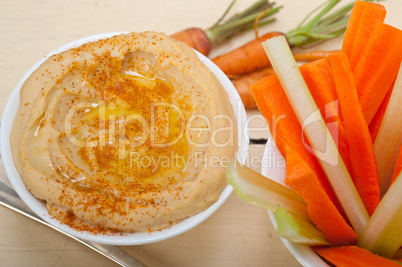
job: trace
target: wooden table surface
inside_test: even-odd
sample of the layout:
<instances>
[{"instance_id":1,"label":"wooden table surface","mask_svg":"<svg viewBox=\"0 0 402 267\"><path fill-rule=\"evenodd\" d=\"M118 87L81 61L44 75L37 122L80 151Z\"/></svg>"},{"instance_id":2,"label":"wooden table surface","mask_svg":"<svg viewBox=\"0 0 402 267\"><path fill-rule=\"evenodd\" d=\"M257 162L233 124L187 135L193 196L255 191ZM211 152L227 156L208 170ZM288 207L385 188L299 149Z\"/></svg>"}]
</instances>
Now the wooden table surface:
<instances>
[{"instance_id":1,"label":"wooden table surface","mask_svg":"<svg viewBox=\"0 0 402 267\"><path fill-rule=\"evenodd\" d=\"M0 116L11 92L24 73L39 59L59 46L82 37L104 32L154 30L170 34L188 27L195 26L206 28L216 21L232 0L206 0L202 1L174 0L170 1L154 0L143 1L135 0L97 0L81 1L43 0L39 1L19 0L0 0ZM199 226L179 236L153 244L123 247L126 251L150 266L300 266L281 242L272 225L265 210L246 203L232 194L224 205L213 215ZM60 234L5 208L0 207L0 266L115 266L110 261L78 243ZM323 0L277 0L278 5L285 5L278 16L276 22L263 28L261 32L271 29L287 31L296 25L309 11ZM402 2L398 0L389 0L384 3L388 11L387 22L402 29ZM248 111L248 116L252 118L250 136L254 138L263 138L267 136L267 129L258 111ZM240 45L253 37L253 32L247 32L217 47L209 56L213 57ZM233 9L232 14L250 5L255 0L238 0ZM250 145L250 157L261 157L264 147L260 145ZM336 39L320 46L324 49L339 49L342 39ZM253 166L258 172L261 166Z\"/></svg>"}]
</instances>

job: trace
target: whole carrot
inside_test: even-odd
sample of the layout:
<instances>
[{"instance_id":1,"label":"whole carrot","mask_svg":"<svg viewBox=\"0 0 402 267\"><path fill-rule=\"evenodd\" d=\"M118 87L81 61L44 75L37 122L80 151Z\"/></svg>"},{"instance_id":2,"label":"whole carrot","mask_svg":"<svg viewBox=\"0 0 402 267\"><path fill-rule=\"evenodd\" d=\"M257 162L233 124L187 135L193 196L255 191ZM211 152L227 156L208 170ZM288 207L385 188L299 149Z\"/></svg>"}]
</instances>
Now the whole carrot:
<instances>
[{"instance_id":1,"label":"whole carrot","mask_svg":"<svg viewBox=\"0 0 402 267\"><path fill-rule=\"evenodd\" d=\"M196 27L192 27L176 33L172 34L171 37L186 43L186 44L203 54L207 56L213 46L222 41L228 39L234 35L251 27L254 23L257 17L261 17L261 22L257 25L263 25L274 21L274 19L267 19L271 16L279 11L281 7L272 7L275 5L268 0L259 0L247 9L240 13L235 15L222 23L221 22L232 7L236 0L233 0L220 19L213 25L206 30ZM262 11L264 14L260 16Z\"/></svg>"},{"instance_id":2,"label":"whole carrot","mask_svg":"<svg viewBox=\"0 0 402 267\"><path fill-rule=\"evenodd\" d=\"M244 75L239 77L239 78L232 80L232 82L240 96L245 108L253 108L257 107L256 103L252 94L250 90L250 86L258 81L275 73L272 67L266 67L268 68L263 68L250 74Z\"/></svg>"},{"instance_id":3,"label":"whole carrot","mask_svg":"<svg viewBox=\"0 0 402 267\"><path fill-rule=\"evenodd\" d=\"M315 50L313 51L309 51L305 52L295 53L293 55L296 61L301 61L308 62L317 60L328 57L331 54L336 53L341 51L337 50L328 50L330 51L322 50Z\"/></svg>"},{"instance_id":4,"label":"whole carrot","mask_svg":"<svg viewBox=\"0 0 402 267\"><path fill-rule=\"evenodd\" d=\"M294 29L285 34L291 47L299 47L338 36L344 32L349 18L347 15L353 6L353 2L329 14L326 14L341 0L330 0L318 13L315 17L305 24L306 19ZM219 67L228 75L239 75L251 72L263 67L268 67L270 63L261 45L261 42L273 37L282 34L277 32L270 32L228 53L213 59L213 62Z\"/></svg>"},{"instance_id":5,"label":"whole carrot","mask_svg":"<svg viewBox=\"0 0 402 267\"><path fill-rule=\"evenodd\" d=\"M261 45L262 42L270 38L285 34L279 32L270 32L262 36L249 42L243 46L237 49L235 49L226 54L217 57L212 60L225 74L230 75L237 75L252 72L258 69L269 66L269 61L267 57L260 55L265 55L264 49Z\"/></svg>"},{"instance_id":6,"label":"whole carrot","mask_svg":"<svg viewBox=\"0 0 402 267\"><path fill-rule=\"evenodd\" d=\"M265 67L247 74L234 76L230 75L229 77L240 96L244 104L245 108L253 108L257 107L256 103L250 90L250 86L260 80L275 73L272 67ZM299 53L295 53L294 56L295 60L300 61L308 62L313 61L324 58L331 54L340 51L330 51L316 50L314 51L305 52Z\"/></svg>"},{"instance_id":7,"label":"whole carrot","mask_svg":"<svg viewBox=\"0 0 402 267\"><path fill-rule=\"evenodd\" d=\"M193 28L189 28L171 35L170 37L175 38L173 39L179 40L185 43L196 50L204 55L208 55L211 50L212 44L211 46L211 41L206 32L200 28L194 27Z\"/></svg>"}]
</instances>

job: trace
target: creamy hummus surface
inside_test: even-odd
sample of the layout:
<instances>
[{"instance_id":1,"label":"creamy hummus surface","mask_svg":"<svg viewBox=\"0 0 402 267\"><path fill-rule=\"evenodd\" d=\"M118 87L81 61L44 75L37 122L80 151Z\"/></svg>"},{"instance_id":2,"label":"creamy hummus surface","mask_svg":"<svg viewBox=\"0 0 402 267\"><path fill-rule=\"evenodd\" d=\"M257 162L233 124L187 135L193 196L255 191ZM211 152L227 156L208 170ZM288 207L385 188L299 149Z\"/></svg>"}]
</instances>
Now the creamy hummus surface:
<instances>
[{"instance_id":1,"label":"creamy hummus surface","mask_svg":"<svg viewBox=\"0 0 402 267\"><path fill-rule=\"evenodd\" d=\"M120 35L86 44L50 57L26 80L20 91L20 107L15 119L11 135L11 142L15 164L26 185L33 195L44 202L50 214L59 220L79 230L123 232L152 231L164 229L184 219L203 211L216 201L225 186L224 169L229 159L234 157L237 149L237 129L235 117L227 94L215 76L199 59L191 48L160 33L146 32Z\"/></svg>"}]
</instances>

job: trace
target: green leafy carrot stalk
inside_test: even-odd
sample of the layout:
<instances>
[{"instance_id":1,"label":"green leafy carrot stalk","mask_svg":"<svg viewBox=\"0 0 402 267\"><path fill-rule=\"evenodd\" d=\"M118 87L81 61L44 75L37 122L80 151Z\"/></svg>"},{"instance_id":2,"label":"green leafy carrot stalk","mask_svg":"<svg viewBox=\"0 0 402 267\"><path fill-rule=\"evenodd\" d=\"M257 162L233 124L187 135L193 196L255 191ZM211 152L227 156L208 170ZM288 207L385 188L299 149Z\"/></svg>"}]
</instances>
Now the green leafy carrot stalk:
<instances>
[{"instance_id":1,"label":"green leafy carrot stalk","mask_svg":"<svg viewBox=\"0 0 402 267\"><path fill-rule=\"evenodd\" d=\"M297 117L304 130L313 150L325 172L348 218L357 234L361 233L365 227L369 218L368 214L348 172L336 146L307 86L301 74L285 37L281 36L266 40L263 45L267 54Z\"/></svg>"},{"instance_id":2,"label":"green leafy carrot stalk","mask_svg":"<svg viewBox=\"0 0 402 267\"><path fill-rule=\"evenodd\" d=\"M228 39L234 35L251 28L254 24L254 21L260 16L260 21L257 26L261 26L272 22L276 19L271 18L271 16L278 12L283 6L274 7L274 4L268 0L260 0L258 1L242 12L224 21L224 19L233 6L236 0L233 0L220 19L214 24L206 30L196 27L189 28L171 35L171 37L184 42L204 55L208 55L212 47L224 40ZM259 15L264 12L262 16Z\"/></svg>"},{"instance_id":3,"label":"green leafy carrot stalk","mask_svg":"<svg viewBox=\"0 0 402 267\"><path fill-rule=\"evenodd\" d=\"M296 28L286 33L289 43L291 47L303 46L321 41L327 40L344 34L350 18L350 12L353 8L355 4L355 1L351 2L330 13L329 13L340 0L328 0L316 9L311 12ZM374 2L370 0L364 1L356 1L357 2ZM371 23L366 21L365 23Z\"/></svg>"},{"instance_id":4,"label":"green leafy carrot stalk","mask_svg":"<svg viewBox=\"0 0 402 267\"><path fill-rule=\"evenodd\" d=\"M331 0L326 2L314 10L309 14L306 17L296 28L286 33L290 46L295 47L302 46L333 38L339 36L345 32L349 17L349 12L353 9L354 1L330 13L329 12L337 5L340 0Z\"/></svg>"},{"instance_id":5,"label":"green leafy carrot stalk","mask_svg":"<svg viewBox=\"0 0 402 267\"><path fill-rule=\"evenodd\" d=\"M353 7L353 3L348 4L332 12L334 6L341 0L330 0L321 5L310 13L296 28L285 34L291 47L298 47L315 43L330 39L339 36L344 33L349 19L349 13ZM271 64L265 55L264 49L261 46L261 42L273 36L268 33L266 35L259 37L257 42L254 40L246 44L223 55L214 58L213 61L226 75L240 75L252 72L258 69L269 66Z\"/></svg>"}]
</instances>

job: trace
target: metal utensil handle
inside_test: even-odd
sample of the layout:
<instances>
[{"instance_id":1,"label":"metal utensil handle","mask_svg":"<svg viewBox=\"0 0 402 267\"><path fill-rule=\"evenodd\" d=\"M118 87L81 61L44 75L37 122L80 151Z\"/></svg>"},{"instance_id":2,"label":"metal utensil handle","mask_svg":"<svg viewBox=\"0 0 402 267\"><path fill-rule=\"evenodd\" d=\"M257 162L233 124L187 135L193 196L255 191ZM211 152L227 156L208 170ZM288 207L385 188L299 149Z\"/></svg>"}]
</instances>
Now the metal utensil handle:
<instances>
[{"instance_id":1,"label":"metal utensil handle","mask_svg":"<svg viewBox=\"0 0 402 267\"><path fill-rule=\"evenodd\" d=\"M88 241L84 241L69 234L59 229L37 217L33 215L27 213L13 206L2 201L0 201L1 205L14 211L36 221L57 231L71 238L92 249L111 260L121 266L144 267L148 266L135 259L129 254L122 249L116 246L100 244L93 242Z\"/></svg>"},{"instance_id":2,"label":"metal utensil handle","mask_svg":"<svg viewBox=\"0 0 402 267\"><path fill-rule=\"evenodd\" d=\"M20 200L20 199L13 189L9 188L0 180L0 191L4 193L10 197L5 197L0 195L0 205L1 205L42 224L51 228L73 239L104 256L110 260L116 263L121 266L130 267L148 267L138 260L134 258L124 250L116 246L111 245L99 244L94 242L86 241L80 239L65 232L46 222L40 218L35 214L25 209L23 206L19 205L18 201L14 201L11 199Z\"/></svg>"}]
</instances>

